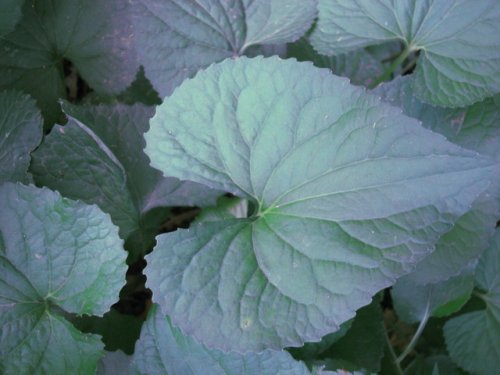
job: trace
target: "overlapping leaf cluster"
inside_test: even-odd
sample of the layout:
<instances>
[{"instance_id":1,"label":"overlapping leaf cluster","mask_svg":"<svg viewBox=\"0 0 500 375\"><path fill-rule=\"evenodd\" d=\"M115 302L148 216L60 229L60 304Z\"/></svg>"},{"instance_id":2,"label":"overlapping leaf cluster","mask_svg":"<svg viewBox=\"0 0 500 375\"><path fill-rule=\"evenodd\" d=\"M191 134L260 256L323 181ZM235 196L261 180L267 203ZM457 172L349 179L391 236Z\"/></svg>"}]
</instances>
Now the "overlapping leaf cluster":
<instances>
[{"instance_id":1,"label":"overlapping leaf cluster","mask_svg":"<svg viewBox=\"0 0 500 375\"><path fill-rule=\"evenodd\" d=\"M111 0L6 0L0 6L0 373L276 374L383 373L403 374L494 373L500 352L499 235L495 225L500 216L500 8L496 0L365 1L317 0ZM117 311L137 290L151 289L153 298L134 317ZM177 207L201 207L201 214L186 228L162 234L176 218ZM146 280L132 271L144 265ZM401 340L404 328L411 333Z\"/></svg>"}]
</instances>

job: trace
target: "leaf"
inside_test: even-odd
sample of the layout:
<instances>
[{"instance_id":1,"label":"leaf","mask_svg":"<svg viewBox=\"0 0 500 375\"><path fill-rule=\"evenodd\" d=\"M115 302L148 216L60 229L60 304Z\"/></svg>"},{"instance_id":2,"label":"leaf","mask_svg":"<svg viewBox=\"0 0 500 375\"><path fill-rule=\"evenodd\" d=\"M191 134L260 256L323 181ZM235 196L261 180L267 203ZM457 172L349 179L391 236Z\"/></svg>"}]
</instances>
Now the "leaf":
<instances>
[{"instance_id":1,"label":"leaf","mask_svg":"<svg viewBox=\"0 0 500 375\"><path fill-rule=\"evenodd\" d=\"M220 193L193 182L182 182L177 179L163 177L161 172L149 166L149 158L143 153L144 143L142 136L149 126L149 118L154 114L152 109L141 105L127 106L123 105L107 106L75 106L65 103L63 108L70 117L66 126L55 126L39 148L33 154L33 161L31 169L37 183L59 191L65 196L92 204L97 204L104 212L109 213L113 221L120 229L120 236L127 241L126 246L131 252L131 261L152 248L159 226L169 214L168 210L156 215L146 215L151 211L158 208L175 205L194 205L213 204Z\"/></svg>"},{"instance_id":2,"label":"leaf","mask_svg":"<svg viewBox=\"0 0 500 375\"><path fill-rule=\"evenodd\" d=\"M391 291L392 298L398 317L407 323L414 323L428 320L431 316L440 317L449 315L459 310L468 301L473 289L473 267L469 267L460 275L438 283L422 285L413 281L411 277L402 277L396 282Z\"/></svg>"},{"instance_id":3,"label":"leaf","mask_svg":"<svg viewBox=\"0 0 500 375\"><path fill-rule=\"evenodd\" d=\"M30 152L34 150L39 144L42 138L42 119L39 111L36 107L35 102L28 96L18 92L12 91L0 92L0 184L7 181L18 182L29 182L31 177L28 172L28 168L30 161Z\"/></svg>"},{"instance_id":4,"label":"leaf","mask_svg":"<svg viewBox=\"0 0 500 375\"><path fill-rule=\"evenodd\" d=\"M24 0L3 0L0 4L0 38L6 34L12 31L17 23L21 17L21 8Z\"/></svg>"},{"instance_id":5,"label":"leaf","mask_svg":"<svg viewBox=\"0 0 500 375\"><path fill-rule=\"evenodd\" d=\"M157 305L153 305L143 329L134 354L132 365L140 374L206 374L251 375L255 374L268 375L289 375L310 374L303 362L296 361L285 351L278 351L266 350L259 353L238 354L233 352L225 353L215 350L210 350L198 343L191 337L183 335L179 329L172 325L169 318L163 315Z\"/></svg>"},{"instance_id":6,"label":"leaf","mask_svg":"<svg viewBox=\"0 0 500 375\"><path fill-rule=\"evenodd\" d=\"M358 310L351 327L346 334L337 341L329 348L327 352L323 353L326 358L330 358L335 362L345 361L355 364L355 368L350 370L367 370L371 373L379 373L380 369L380 363L384 353L384 348L385 336L382 312L377 298L371 304Z\"/></svg>"},{"instance_id":7,"label":"leaf","mask_svg":"<svg viewBox=\"0 0 500 375\"><path fill-rule=\"evenodd\" d=\"M420 57L412 80L416 95L423 101L445 107L463 107L474 103L500 92L500 40L496 37L500 32L500 2L493 0L482 0L474 1L462 0L422 1L408 0L400 1L395 5L389 0L364 1L348 2L336 0L319 0L319 18L316 27L311 36L311 42L318 52L328 55L345 53L362 47L400 39L406 44L409 51L420 51Z\"/></svg>"},{"instance_id":8,"label":"leaf","mask_svg":"<svg viewBox=\"0 0 500 375\"><path fill-rule=\"evenodd\" d=\"M0 88L16 88L32 95L37 101L47 122L51 124L57 121L60 115L60 110L57 102L58 98L67 98L64 82L63 61L68 60L72 62L83 79L97 92L110 93L118 93L125 89L134 79L139 65L135 61L135 57L131 43L132 32L130 20L122 0L113 0L104 2L97 0L86 1L74 0L55 0L48 2L44 0L26 0L23 9L23 16L15 30L0 41Z\"/></svg>"},{"instance_id":9,"label":"leaf","mask_svg":"<svg viewBox=\"0 0 500 375\"><path fill-rule=\"evenodd\" d=\"M304 34L310 27L316 15L316 0L199 0L195 2L184 2L176 0L134 0L133 7L135 33L137 37L137 45L140 61L145 68L146 74L162 97L168 96L186 77L193 76L199 69L229 57L241 55L247 48L254 45L277 44L294 41Z\"/></svg>"},{"instance_id":10,"label":"leaf","mask_svg":"<svg viewBox=\"0 0 500 375\"><path fill-rule=\"evenodd\" d=\"M447 109L439 108L423 103L413 96L410 79L402 77L378 86L373 92L380 95L386 101L401 108L406 115L422 120L422 126L446 136L449 140L462 146L493 157L500 161L500 129L498 122L500 111L492 98L463 109ZM445 234L438 243L435 251L419 263L411 275L413 282L421 284L436 283L458 275L471 260L478 259L484 249L488 246L489 240L493 235L500 206L499 183L497 177L494 182L484 194L475 201L471 210L458 220L452 230ZM495 173L492 178L499 174Z\"/></svg>"},{"instance_id":11,"label":"leaf","mask_svg":"<svg viewBox=\"0 0 500 375\"><path fill-rule=\"evenodd\" d=\"M323 69L317 69L310 64L276 58L242 58L213 65L185 83L159 107L146 135L146 151L153 165L169 175L202 183L249 200L256 209L250 218L198 224L187 231L179 231L157 237L156 249L148 258L148 284L165 313L188 334L192 334L206 345L240 351L299 346L305 341L315 341L354 316L355 310L369 303L375 293L393 283L396 278L410 271L415 263L430 252L438 238L486 187L491 161L446 142L444 138L426 130L394 108L383 104L374 96Z\"/></svg>"},{"instance_id":12,"label":"leaf","mask_svg":"<svg viewBox=\"0 0 500 375\"><path fill-rule=\"evenodd\" d=\"M82 334L64 318L65 312L102 315L117 298L120 289L125 281L125 255L117 231L108 218L96 207L69 200L48 189L5 183L0 189L0 372L8 374L21 373L37 374L94 373L103 346L98 336Z\"/></svg>"},{"instance_id":13,"label":"leaf","mask_svg":"<svg viewBox=\"0 0 500 375\"><path fill-rule=\"evenodd\" d=\"M325 56L317 53L305 38L303 38L296 42L288 45L288 57L294 57L299 61L311 61L316 66L322 68L329 68L334 74L349 78L352 84L368 86L375 78L383 73L383 65L368 52L363 49L336 56Z\"/></svg>"},{"instance_id":14,"label":"leaf","mask_svg":"<svg viewBox=\"0 0 500 375\"><path fill-rule=\"evenodd\" d=\"M466 370L479 375L486 374L492 374L496 372L500 355L500 280L498 276L500 272L500 229L497 229L488 249L483 254L480 260L475 273L475 286L481 290L481 296L486 304L485 309L464 314L449 320L444 327L444 334L448 351L451 357L458 365Z\"/></svg>"}]
</instances>

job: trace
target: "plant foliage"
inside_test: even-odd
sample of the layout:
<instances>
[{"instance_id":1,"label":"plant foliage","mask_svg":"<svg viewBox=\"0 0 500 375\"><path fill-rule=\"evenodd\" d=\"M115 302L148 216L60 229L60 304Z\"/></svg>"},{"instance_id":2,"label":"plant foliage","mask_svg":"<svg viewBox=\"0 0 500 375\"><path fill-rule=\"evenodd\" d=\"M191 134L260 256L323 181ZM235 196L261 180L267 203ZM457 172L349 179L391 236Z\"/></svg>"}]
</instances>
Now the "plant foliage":
<instances>
[{"instance_id":1,"label":"plant foliage","mask_svg":"<svg viewBox=\"0 0 500 375\"><path fill-rule=\"evenodd\" d=\"M499 250L500 187L500 4L495 0L355 0L108 0L3 0L0 5L0 373L11 374L408 374L494 374L500 354Z\"/></svg>"}]
</instances>

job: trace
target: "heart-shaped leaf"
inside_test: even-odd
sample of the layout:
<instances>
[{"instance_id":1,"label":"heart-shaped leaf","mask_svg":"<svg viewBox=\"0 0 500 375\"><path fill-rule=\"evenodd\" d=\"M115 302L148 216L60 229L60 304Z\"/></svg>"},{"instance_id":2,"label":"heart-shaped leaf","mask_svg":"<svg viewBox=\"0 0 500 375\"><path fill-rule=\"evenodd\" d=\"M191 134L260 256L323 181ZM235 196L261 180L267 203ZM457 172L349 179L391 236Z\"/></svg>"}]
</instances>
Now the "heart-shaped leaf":
<instances>
[{"instance_id":1,"label":"heart-shaped leaf","mask_svg":"<svg viewBox=\"0 0 500 375\"><path fill-rule=\"evenodd\" d=\"M119 292L125 281L125 254L116 229L108 217L96 207L69 200L48 189L5 183L0 188L0 372L7 374L43 374L94 373L103 348L98 336L83 334L64 318L65 313L102 315L117 300Z\"/></svg>"},{"instance_id":2,"label":"heart-shaped leaf","mask_svg":"<svg viewBox=\"0 0 500 375\"><path fill-rule=\"evenodd\" d=\"M26 0L23 7L23 17L13 32L0 39L0 87L15 88L30 94L35 98L42 109L47 122L52 123L58 120L60 111L57 99L66 97L66 90L64 80L64 61L70 61L88 84L96 91L106 93L117 93L125 89L133 80L138 69L132 44L131 24L124 0L110 0L103 2L99 0L54 0L50 1L40 0Z\"/></svg>"},{"instance_id":3,"label":"heart-shaped leaf","mask_svg":"<svg viewBox=\"0 0 500 375\"><path fill-rule=\"evenodd\" d=\"M354 1L332 0L319 0L319 19L311 37L312 44L320 53L329 55L343 53L366 46L401 39L407 46L407 51L421 51L413 81L414 89L417 96L427 102L446 107L462 107L476 102L500 92L500 3L495 0L433 0L429 1L401 0L396 3L390 0L368 0Z\"/></svg>"},{"instance_id":4,"label":"heart-shaped leaf","mask_svg":"<svg viewBox=\"0 0 500 375\"><path fill-rule=\"evenodd\" d=\"M315 341L355 315L355 311L368 303L376 292L392 284L396 278L410 271L415 263L431 252L439 236L450 228L454 220L468 210L471 203L486 187L493 161L447 142L444 138L421 127L417 121L402 115L400 110L384 104L375 96L311 64L276 58L241 58L216 64L186 82L159 107L146 135L146 151L154 165L166 174L203 183L250 200L255 210L250 218L200 223L192 228L157 237L157 248L148 258L148 284L165 312L187 333L191 333L207 345L240 351L301 345L304 341Z\"/></svg>"},{"instance_id":5,"label":"heart-shaped leaf","mask_svg":"<svg viewBox=\"0 0 500 375\"><path fill-rule=\"evenodd\" d=\"M162 97L170 94L186 77L193 76L199 69L232 56L241 55L248 47L260 44L277 44L295 41L309 29L316 15L316 0L204 0L190 1L168 0L133 0L134 25L140 62L144 65L146 74Z\"/></svg>"}]
</instances>

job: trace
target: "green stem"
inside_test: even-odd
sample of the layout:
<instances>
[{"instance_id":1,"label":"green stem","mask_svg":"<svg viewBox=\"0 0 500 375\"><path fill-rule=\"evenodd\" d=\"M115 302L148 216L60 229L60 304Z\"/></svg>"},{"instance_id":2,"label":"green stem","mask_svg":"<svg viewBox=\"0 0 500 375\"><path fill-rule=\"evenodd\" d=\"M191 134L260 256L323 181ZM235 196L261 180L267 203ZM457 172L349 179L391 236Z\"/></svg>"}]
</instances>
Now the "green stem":
<instances>
[{"instance_id":1,"label":"green stem","mask_svg":"<svg viewBox=\"0 0 500 375\"><path fill-rule=\"evenodd\" d=\"M393 373L397 375L404 375L404 373L401 368L399 363L398 363L396 355L393 349L388 336L387 331L388 330L384 329L385 342L386 346L386 351L389 353L390 357L390 365L392 366L390 370L392 374Z\"/></svg>"},{"instance_id":2,"label":"green stem","mask_svg":"<svg viewBox=\"0 0 500 375\"><path fill-rule=\"evenodd\" d=\"M371 90L377 86L381 83L390 78L392 74L404 61L409 55L412 51L412 49L410 46L406 46L404 50L401 53L383 73L372 83L368 86Z\"/></svg>"},{"instance_id":3,"label":"green stem","mask_svg":"<svg viewBox=\"0 0 500 375\"><path fill-rule=\"evenodd\" d=\"M430 317L430 312L429 314L430 306L430 301L428 301L427 304L426 308L425 313L415 333L410 342L403 352L396 360L396 361L399 365L414 348L420 337Z\"/></svg>"}]
</instances>

